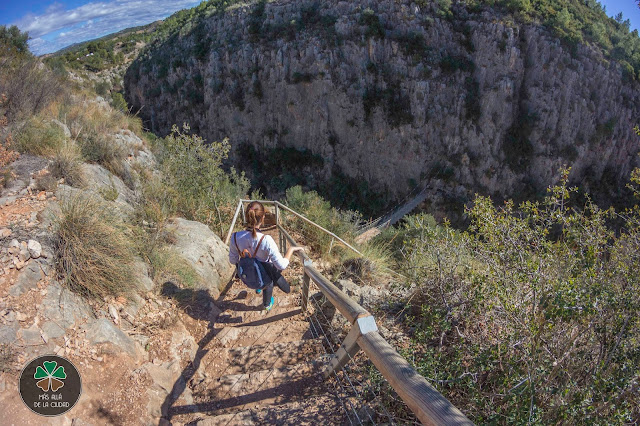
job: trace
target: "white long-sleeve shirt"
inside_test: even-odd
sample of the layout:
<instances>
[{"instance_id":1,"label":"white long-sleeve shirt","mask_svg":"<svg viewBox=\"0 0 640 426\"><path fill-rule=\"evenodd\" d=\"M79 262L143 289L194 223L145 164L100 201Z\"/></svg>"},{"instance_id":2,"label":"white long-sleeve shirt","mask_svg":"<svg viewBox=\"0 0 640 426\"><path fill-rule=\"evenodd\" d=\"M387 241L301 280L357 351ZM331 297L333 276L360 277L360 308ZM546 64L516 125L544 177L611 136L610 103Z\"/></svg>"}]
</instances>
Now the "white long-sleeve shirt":
<instances>
[{"instance_id":1,"label":"white long-sleeve shirt","mask_svg":"<svg viewBox=\"0 0 640 426\"><path fill-rule=\"evenodd\" d=\"M253 239L251 231L243 231L239 231L232 236L230 241L229 258L229 262L234 265L238 263L240 256L238 250L241 252L247 248L252 256L263 234L258 233L256 239ZM276 243L271 236L265 235L260 246L257 251L255 257L259 260L265 262L271 262L279 270L283 270L289 265L289 261L281 255ZM237 249L236 247L237 240Z\"/></svg>"}]
</instances>

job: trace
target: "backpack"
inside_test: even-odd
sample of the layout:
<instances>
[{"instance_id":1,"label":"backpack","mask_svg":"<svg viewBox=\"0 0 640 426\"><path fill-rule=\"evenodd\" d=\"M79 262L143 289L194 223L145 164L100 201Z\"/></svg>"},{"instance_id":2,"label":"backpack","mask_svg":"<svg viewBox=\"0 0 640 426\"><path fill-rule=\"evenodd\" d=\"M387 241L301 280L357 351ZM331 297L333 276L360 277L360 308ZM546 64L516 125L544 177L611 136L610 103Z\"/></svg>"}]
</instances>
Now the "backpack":
<instances>
[{"instance_id":1,"label":"backpack","mask_svg":"<svg viewBox=\"0 0 640 426\"><path fill-rule=\"evenodd\" d=\"M237 250L240 255L240 259L237 265L237 275L248 288L255 289L260 289L271 284L272 281L270 277L267 273L261 261L255 258L257 251L266 235L263 234L252 256L248 249L240 251L237 244L236 234L234 232L234 240Z\"/></svg>"}]
</instances>

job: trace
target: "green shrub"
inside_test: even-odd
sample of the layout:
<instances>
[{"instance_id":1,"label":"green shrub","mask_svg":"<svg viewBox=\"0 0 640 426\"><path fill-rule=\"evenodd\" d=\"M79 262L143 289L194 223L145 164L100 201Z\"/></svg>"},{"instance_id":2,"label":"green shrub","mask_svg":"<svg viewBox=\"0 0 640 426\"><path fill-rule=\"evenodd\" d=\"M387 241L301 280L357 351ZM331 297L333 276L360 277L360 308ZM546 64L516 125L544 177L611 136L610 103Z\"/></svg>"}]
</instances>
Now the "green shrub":
<instances>
[{"instance_id":1,"label":"green shrub","mask_svg":"<svg viewBox=\"0 0 640 426\"><path fill-rule=\"evenodd\" d=\"M118 92L114 92L113 94L112 92L112 101L111 103L112 107L124 113L130 112L129 111L128 106L126 101L122 93Z\"/></svg>"},{"instance_id":2,"label":"green shrub","mask_svg":"<svg viewBox=\"0 0 640 426\"><path fill-rule=\"evenodd\" d=\"M127 157L127 153L126 148L109 136L92 132L86 133L79 138L78 142L83 156L87 161L101 165L113 172L121 171L123 162Z\"/></svg>"},{"instance_id":3,"label":"green shrub","mask_svg":"<svg viewBox=\"0 0 640 426\"><path fill-rule=\"evenodd\" d=\"M61 148L65 141L64 133L61 127L47 120L35 117L28 121L17 134L16 141L17 149L21 152L50 157L56 154Z\"/></svg>"},{"instance_id":4,"label":"green shrub","mask_svg":"<svg viewBox=\"0 0 640 426\"><path fill-rule=\"evenodd\" d=\"M379 38L381 39L385 37L385 30L380 21L379 18L372 9L368 8L361 13L359 20L359 24L365 26L365 33L364 33L367 38Z\"/></svg>"},{"instance_id":5,"label":"green shrub","mask_svg":"<svg viewBox=\"0 0 640 426\"><path fill-rule=\"evenodd\" d=\"M156 184L153 189L165 195L154 194L156 201L163 196L171 198L171 202L158 203L158 206L170 206L169 211L182 214L188 219L195 220L208 224L222 235L224 226L230 221L237 199L248 193L249 183L243 174L237 174L233 168L228 174L222 170L222 162L227 158L230 147L228 140L205 144L204 140L198 136L189 134L190 128L185 124L181 132L174 124L171 134L162 140L156 150L164 176L162 185Z\"/></svg>"},{"instance_id":6,"label":"green shrub","mask_svg":"<svg viewBox=\"0 0 640 426\"><path fill-rule=\"evenodd\" d=\"M95 197L79 193L61 201L60 212L55 221L54 248L57 272L64 277L67 284L75 291L86 296L94 297L115 296L129 293L135 283L133 276L134 248L131 238L131 233L118 214L106 204Z\"/></svg>"},{"instance_id":7,"label":"green shrub","mask_svg":"<svg viewBox=\"0 0 640 426\"><path fill-rule=\"evenodd\" d=\"M551 189L542 203L525 202L517 210L511 200L496 208L489 198L478 197L468 213L472 222L468 232L458 232L449 227L417 222L405 224L401 258L408 285L418 284L406 322L412 330L412 345L407 350L420 373L438 385L438 389L477 424L498 423L614 423L631 422L640 415L638 393L629 391L637 386L637 366L640 362L640 320L637 315L640 303L636 295L640 289L639 226L640 207L627 211L627 227L617 235L607 225L614 212L601 210L588 200L582 210L572 206L570 196L575 190L567 187L568 170L563 170L561 183ZM635 171L634 184L640 179L640 171Z\"/></svg>"},{"instance_id":8,"label":"green shrub","mask_svg":"<svg viewBox=\"0 0 640 426\"><path fill-rule=\"evenodd\" d=\"M108 96L111 87L108 81L101 80L101 81L96 82L94 85L94 89L96 93L100 96L104 98Z\"/></svg>"},{"instance_id":9,"label":"green shrub","mask_svg":"<svg viewBox=\"0 0 640 426\"><path fill-rule=\"evenodd\" d=\"M100 188L99 192L106 201L114 201L118 198L119 194L119 192L114 183L111 177L110 178L110 185L107 187Z\"/></svg>"},{"instance_id":10,"label":"green shrub","mask_svg":"<svg viewBox=\"0 0 640 426\"><path fill-rule=\"evenodd\" d=\"M356 226L360 218L358 214L352 211L341 211L331 207L331 204L323 199L317 192L313 191L306 192L299 186L290 187L286 192L286 197L284 203L292 209L305 216L305 217L339 236L347 242L351 240L355 236ZM328 235L314 226L292 217L288 219L297 224L295 228L301 230L305 237L306 242L315 250L322 252L327 252L331 243L332 237Z\"/></svg>"}]
</instances>

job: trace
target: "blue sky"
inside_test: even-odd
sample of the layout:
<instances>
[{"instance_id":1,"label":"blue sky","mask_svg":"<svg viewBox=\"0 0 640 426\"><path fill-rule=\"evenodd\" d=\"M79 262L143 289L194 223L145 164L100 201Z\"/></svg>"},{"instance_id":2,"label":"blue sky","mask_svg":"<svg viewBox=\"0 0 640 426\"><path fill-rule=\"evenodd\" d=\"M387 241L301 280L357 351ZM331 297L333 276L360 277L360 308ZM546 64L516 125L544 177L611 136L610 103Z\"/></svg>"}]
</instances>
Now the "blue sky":
<instances>
[{"instance_id":1,"label":"blue sky","mask_svg":"<svg viewBox=\"0 0 640 426\"><path fill-rule=\"evenodd\" d=\"M96 0L92 1L82 0L0 0L0 25L16 24L22 31L28 31L31 37L30 46L31 50L38 55L56 51L71 44L96 38L131 27L147 24L166 17L178 10L192 7L200 3L200 0ZM632 28L640 29L640 10L634 0L600 0L611 17L622 11L625 19L630 19Z\"/></svg>"},{"instance_id":2,"label":"blue sky","mask_svg":"<svg viewBox=\"0 0 640 426\"><path fill-rule=\"evenodd\" d=\"M199 5L200 0L97 0L93 1L79 0L38 1L34 0L0 0L0 25L16 25L23 31L28 31L31 37L30 48L37 55L53 52L74 43L93 39L131 27L147 24L166 17L179 10Z\"/></svg>"},{"instance_id":3,"label":"blue sky","mask_svg":"<svg viewBox=\"0 0 640 426\"><path fill-rule=\"evenodd\" d=\"M630 20L631 24L631 29L638 29L640 32L640 9L635 0L599 0L602 5L606 7L607 14L610 16L614 16L621 12L623 13L623 17Z\"/></svg>"}]
</instances>

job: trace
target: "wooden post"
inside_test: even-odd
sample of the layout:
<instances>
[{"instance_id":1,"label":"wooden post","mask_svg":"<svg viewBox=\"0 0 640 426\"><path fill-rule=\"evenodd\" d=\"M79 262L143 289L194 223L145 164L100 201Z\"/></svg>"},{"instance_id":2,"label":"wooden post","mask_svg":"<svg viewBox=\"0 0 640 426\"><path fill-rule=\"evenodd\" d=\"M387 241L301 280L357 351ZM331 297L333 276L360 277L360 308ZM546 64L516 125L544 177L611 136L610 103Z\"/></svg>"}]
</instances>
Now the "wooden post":
<instances>
[{"instance_id":1,"label":"wooden post","mask_svg":"<svg viewBox=\"0 0 640 426\"><path fill-rule=\"evenodd\" d=\"M280 225L279 214L279 209L278 205L275 205L275 214L276 228ZM279 236L278 246L280 250L281 252L282 250L282 239L283 241L282 233L281 233L278 228L278 238Z\"/></svg>"},{"instance_id":2,"label":"wooden post","mask_svg":"<svg viewBox=\"0 0 640 426\"><path fill-rule=\"evenodd\" d=\"M306 312L308 306L309 296L310 277L309 276L305 270L303 277L302 297L301 304L302 312Z\"/></svg>"},{"instance_id":3,"label":"wooden post","mask_svg":"<svg viewBox=\"0 0 640 426\"><path fill-rule=\"evenodd\" d=\"M378 330L374 317L369 315L369 316L356 319L345 339L336 353L330 360L330 364L324 372L324 377L327 378L334 372L343 368L351 358L353 358L360 349L357 343L358 338L367 333Z\"/></svg>"}]
</instances>

